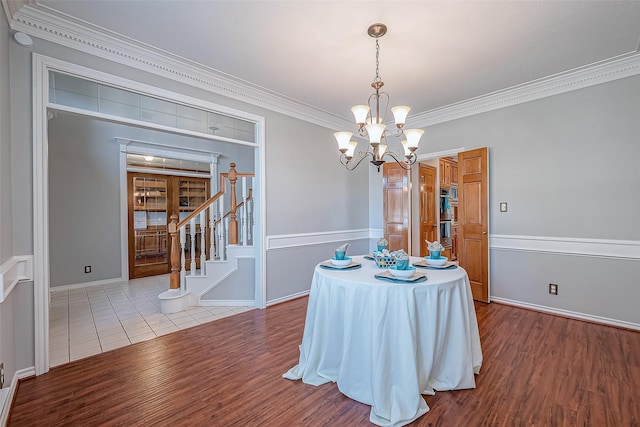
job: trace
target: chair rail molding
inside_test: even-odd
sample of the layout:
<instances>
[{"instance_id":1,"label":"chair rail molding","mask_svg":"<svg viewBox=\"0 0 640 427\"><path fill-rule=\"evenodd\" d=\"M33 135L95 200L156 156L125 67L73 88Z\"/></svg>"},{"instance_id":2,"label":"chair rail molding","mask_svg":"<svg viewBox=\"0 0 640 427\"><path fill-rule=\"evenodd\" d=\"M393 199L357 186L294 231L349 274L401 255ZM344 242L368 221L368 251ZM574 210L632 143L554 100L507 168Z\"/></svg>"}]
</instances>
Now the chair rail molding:
<instances>
[{"instance_id":1,"label":"chair rail molding","mask_svg":"<svg viewBox=\"0 0 640 427\"><path fill-rule=\"evenodd\" d=\"M566 255L636 260L640 260L640 241L614 240L579 238L555 237L510 235L500 235L494 234L490 236L490 249L495 250L521 251L560 254Z\"/></svg>"},{"instance_id":2,"label":"chair rail molding","mask_svg":"<svg viewBox=\"0 0 640 427\"><path fill-rule=\"evenodd\" d=\"M281 249L286 248L312 245L352 240L370 239L370 229L360 229L358 230L346 230L322 232L310 233L304 233L280 235L271 235L266 237L266 244L267 250Z\"/></svg>"},{"instance_id":3,"label":"chair rail molding","mask_svg":"<svg viewBox=\"0 0 640 427\"><path fill-rule=\"evenodd\" d=\"M8 295L19 281L33 281L33 255L27 255L25 256L14 256L1 265L0 266L0 303L4 302Z\"/></svg>"}]
</instances>

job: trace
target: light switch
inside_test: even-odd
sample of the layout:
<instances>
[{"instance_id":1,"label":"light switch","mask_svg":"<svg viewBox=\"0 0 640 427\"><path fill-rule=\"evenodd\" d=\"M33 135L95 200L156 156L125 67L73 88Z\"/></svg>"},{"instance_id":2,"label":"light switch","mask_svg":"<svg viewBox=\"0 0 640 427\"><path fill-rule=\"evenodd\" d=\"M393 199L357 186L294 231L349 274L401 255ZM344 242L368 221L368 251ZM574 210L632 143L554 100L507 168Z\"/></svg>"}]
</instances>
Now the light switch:
<instances>
[{"instance_id":1,"label":"light switch","mask_svg":"<svg viewBox=\"0 0 640 427\"><path fill-rule=\"evenodd\" d=\"M501 202L500 205L500 212L507 212L507 203L505 202Z\"/></svg>"}]
</instances>

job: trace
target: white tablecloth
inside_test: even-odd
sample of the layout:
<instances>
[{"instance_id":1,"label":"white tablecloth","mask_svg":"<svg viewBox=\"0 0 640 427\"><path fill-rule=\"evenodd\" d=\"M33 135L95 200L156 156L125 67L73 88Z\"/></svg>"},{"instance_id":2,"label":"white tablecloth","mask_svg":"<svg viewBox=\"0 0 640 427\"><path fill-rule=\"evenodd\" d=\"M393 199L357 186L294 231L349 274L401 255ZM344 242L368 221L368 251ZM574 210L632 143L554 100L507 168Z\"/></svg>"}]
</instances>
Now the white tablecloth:
<instances>
[{"instance_id":1,"label":"white tablecloth","mask_svg":"<svg viewBox=\"0 0 640 427\"><path fill-rule=\"evenodd\" d=\"M478 374L482 363L482 354L474 305L466 271L459 267L453 270L437 270L417 269L429 279L418 284L392 283L375 279L374 274L385 271L377 268L374 262L360 256L353 259L363 264L361 269L340 271L323 269L317 266L313 277L298 365L289 370L283 377L317 386L331 381L336 382L340 391L348 397L371 406L370 422L383 426L401 426L409 423L426 413L429 409L421 394L432 394L436 391L475 388L474 373ZM412 263L420 259L412 257Z\"/></svg>"}]
</instances>

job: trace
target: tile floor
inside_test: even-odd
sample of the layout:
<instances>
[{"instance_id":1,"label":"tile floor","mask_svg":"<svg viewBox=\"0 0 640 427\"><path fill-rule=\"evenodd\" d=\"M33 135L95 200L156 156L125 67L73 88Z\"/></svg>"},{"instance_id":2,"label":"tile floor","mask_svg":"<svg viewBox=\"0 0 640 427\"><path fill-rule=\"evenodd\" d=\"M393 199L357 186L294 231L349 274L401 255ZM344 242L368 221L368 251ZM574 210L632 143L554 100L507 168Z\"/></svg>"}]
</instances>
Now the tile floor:
<instances>
[{"instance_id":1,"label":"tile floor","mask_svg":"<svg viewBox=\"0 0 640 427\"><path fill-rule=\"evenodd\" d=\"M181 312L170 314L164 314L160 312L158 295L168 288L168 275L137 279L113 284L63 291L55 291L51 293L50 313L50 367L56 366L100 353L215 320L253 309L253 307L191 307Z\"/></svg>"}]
</instances>

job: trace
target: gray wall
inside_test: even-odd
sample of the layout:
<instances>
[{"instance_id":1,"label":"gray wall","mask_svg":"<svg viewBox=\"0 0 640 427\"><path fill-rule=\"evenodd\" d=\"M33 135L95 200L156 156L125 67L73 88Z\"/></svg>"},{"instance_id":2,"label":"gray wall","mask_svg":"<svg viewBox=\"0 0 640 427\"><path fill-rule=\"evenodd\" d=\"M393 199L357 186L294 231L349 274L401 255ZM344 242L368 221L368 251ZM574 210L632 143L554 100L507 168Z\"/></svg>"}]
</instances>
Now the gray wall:
<instances>
[{"instance_id":1,"label":"gray wall","mask_svg":"<svg viewBox=\"0 0 640 427\"><path fill-rule=\"evenodd\" d=\"M265 164L266 188L266 222L263 226L269 235L278 234L307 233L368 228L368 169L362 165L358 171L348 172L338 163L338 154L331 130L261 108L207 92L160 77L74 51L43 40L35 39L32 50L56 58L151 85L265 117L266 123ZM31 192L32 184L31 115L31 63L29 49L15 49L11 56L12 84L16 91L12 99L12 110L16 113L14 127L19 130L13 134L14 166L18 171L13 190L24 196L14 202L14 212L19 211L22 215L14 216L14 225L26 229L19 249L32 254L32 207ZM286 264L279 260L272 264L267 256L267 282L268 292L280 296L289 293L289 284L283 283L280 275L274 277L271 272L283 269ZM310 287L306 282L295 290L302 291Z\"/></svg>"},{"instance_id":2,"label":"gray wall","mask_svg":"<svg viewBox=\"0 0 640 427\"><path fill-rule=\"evenodd\" d=\"M0 8L0 265L16 255L30 254L31 252L19 252L13 244L17 237L22 238L29 230L16 230L14 197L21 197L14 193L12 183L16 181L14 174L19 167L12 167L12 138L14 127L15 114L12 112L10 99L14 92L10 84L10 61L11 53L18 45L12 40L3 8ZM17 371L35 366L34 348L33 282L19 282L0 305L0 362L4 363L5 387L9 387Z\"/></svg>"},{"instance_id":3,"label":"gray wall","mask_svg":"<svg viewBox=\"0 0 640 427\"><path fill-rule=\"evenodd\" d=\"M490 214L490 234L563 238L603 239L640 241L640 231L636 219L640 210L640 192L636 188L640 178L637 161L640 157L640 119L640 76L634 76L530 102L432 126L426 129L419 153L435 152L463 146L467 149L489 146ZM543 254L532 251L491 249L491 296L495 297L636 323L640 323L640 289L637 285L640 272L640 260L623 260L607 257L579 257L567 253ZM549 282L559 284L559 295L555 298L548 295L547 288ZM509 212L499 213L499 202L508 202Z\"/></svg>"},{"instance_id":4,"label":"gray wall","mask_svg":"<svg viewBox=\"0 0 640 427\"><path fill-rule=\"evenodd\" d=\"M267 254L268 280L279 284L279 287L267 287L267 302L272 302L310 289L314 270L318 263L327 260L333 256L336 248L345 242L329 243L271 250ZM348 255L366 254L370 252L370 243L368 239L350 241L351 245L348 249Z\"/></svg>"},{"instance_id":5,"label":"gray wall","mask_svg":"<svg viewBox=\"0 0 640 427\"><path fill-rule=\"evenodd\" d=\"M120 277L120 202L119 145L110 140L107 130L109 125L101 122L86 120L79 116L60 115L48 121L49 139L49 219L50 283L52 287ZM83 268L89 264L93 271L86 275Z\"/></svg>"},{"instance_id":6,"label":"gray wall","mask_svg":"<svg viewBox=\"0 0 640 427\"><path fill-rule=\"evenodd\" d=\"M0 13L0 265L12 257L13 253L12 248L12 233L11 229L12 223L11 196L11 139L10 120L11 116L10 103L9 52L9 31L7 22L3 9Z\"/></svg>"},{"instance_id":7,"label":"gray wall","mask_svg":"<svg viewBox=\"0 0 640 427\"><path fill-rule=\"evenodd\" d=\"M214 289L203 295L202 300L222 300L251 301L254 299L255 291L255 260L252 258L238 258L238 269L232 274L217 285Z\"/></svg>"},{"instance_id":8,"label":"gray wall","mask_svg":"<svg viewBox=\"0 0 640 427\"><path fill-rule=\"evenodd\" d=\"M434 152L463 146L467 149L489 146L490 188L490 213L491 233L497 234L574 237L631 240L640 240L640 227L633 227L640 204L640 193L633 188L640 178L637 160L640 156L638 137L640 133L640 76L634 76L530 102L432 126L426 129L424 139L428 142L420 147L420 153ZM509 202L509 212L498 213L498 202Z\"/></svg>"},{"instance_id":9,"label":"gray wall","mask_svg":"<svg viewBox=\"0 0 640 427\"><path fill-rule=\"evenodd\" d=\"M209 149L220 153L220 171L226 171L231 160L236 161L238 171L253 172L253 148L245 146L217 143L114 123L107 122L88 117L59 113L48 122L49 152L49 182L50 266L51 287L102 280L121 278L120 252L121 248L120 229L120 174L119 165L120 147L115 137L128 138L194 149L205 149L209 144ZM84 274L84 268L87 264L92 267L92 273Z\"/></svg>"}]
</instances>

